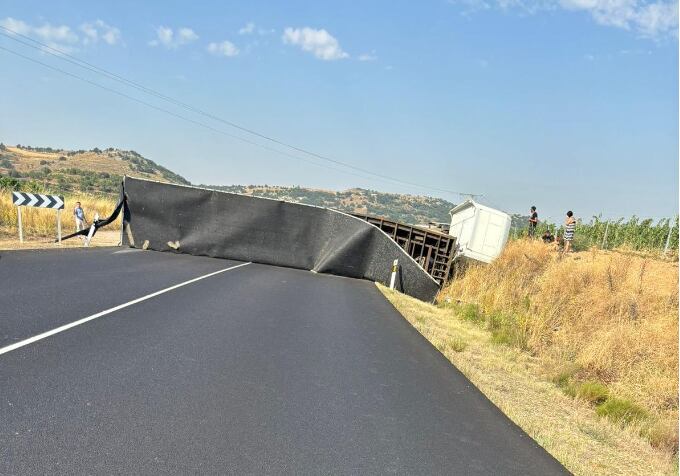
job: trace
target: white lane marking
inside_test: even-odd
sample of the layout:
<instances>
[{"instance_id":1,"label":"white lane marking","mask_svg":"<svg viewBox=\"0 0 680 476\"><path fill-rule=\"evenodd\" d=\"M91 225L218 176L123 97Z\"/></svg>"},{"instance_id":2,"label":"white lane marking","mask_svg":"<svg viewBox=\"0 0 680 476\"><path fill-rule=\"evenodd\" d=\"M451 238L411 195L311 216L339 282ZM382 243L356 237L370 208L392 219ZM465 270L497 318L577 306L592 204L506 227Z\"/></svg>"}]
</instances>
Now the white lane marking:
<instances>
[{"instance_id":1,"label":"white lane marking","mask_svg":"<svg viewBox=\"0 0 680 476\"><path fill-rule=\"evenodd\" d=\"M125 308L187 285L210 277L225 272L251 264L251 262L247 262L227 268L216 271L172 286L133 300L70 323L40 334L4 347L0 349L0 355L7 353L30 344L67 330L95 319Z\"/></svg>"},{"instance_id":2,"label":"white lane marking","mask_svg":"<svg viewBox=\"0 0 680 476\"><path fill-rule=\"evenodd\" d=\"M112 254L119 254L130 253L139 252L143 251L143 250L135 248L128 248L130 249L125 249L113 252Z\"/></svg>"}]
</instances>

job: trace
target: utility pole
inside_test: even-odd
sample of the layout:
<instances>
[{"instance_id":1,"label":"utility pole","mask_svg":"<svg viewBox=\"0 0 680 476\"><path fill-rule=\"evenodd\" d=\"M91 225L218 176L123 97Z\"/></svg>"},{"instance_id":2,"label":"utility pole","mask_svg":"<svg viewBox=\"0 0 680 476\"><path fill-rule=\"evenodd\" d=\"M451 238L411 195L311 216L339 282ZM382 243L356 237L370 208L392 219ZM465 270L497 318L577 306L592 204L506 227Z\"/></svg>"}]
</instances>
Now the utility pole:
<instances>
[{"instance_id":1,"label":"utility pole","mask_svg":"<svg viewBox=\"0 0 680 476\"><path fill-rule=\"evenodd\" d=\"M607 221L605 231L601 248L605 250L607 238L608 235L609 221Z\"/></svg>"},{"instance_id":2,"label":"utility pole","mask_svg":"<svg viewBox=\"0 0 680 476\"><path fill-rule=\"evenodd\" d=\"M664 249L664 255L666 255L668 251L670 245L670 241L673 229L674 229L674 225L670 225L670 220L669 222L670 227L669 229L669 233L668 233Z\"/></svg>"}]
</instances>

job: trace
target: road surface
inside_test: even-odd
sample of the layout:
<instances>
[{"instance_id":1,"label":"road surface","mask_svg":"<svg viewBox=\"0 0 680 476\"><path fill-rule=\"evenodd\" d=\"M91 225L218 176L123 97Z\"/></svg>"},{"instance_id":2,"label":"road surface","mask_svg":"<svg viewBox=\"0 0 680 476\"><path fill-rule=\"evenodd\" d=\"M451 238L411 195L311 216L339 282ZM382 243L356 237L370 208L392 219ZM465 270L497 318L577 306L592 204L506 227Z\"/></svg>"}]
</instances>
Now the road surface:
<instances>
[{"instance_id":1,"label":"road surface","mask_svg":"<svg viewBox=\"0 0 680 476\"><path fill-rule=\"evenodd\" d=\"M566 470L497 409L473 385L403 319L370 282L275 267L184 255L115 248L0 252L0 474L378 474L563 474Z\"/></svg>"}]
</instances>

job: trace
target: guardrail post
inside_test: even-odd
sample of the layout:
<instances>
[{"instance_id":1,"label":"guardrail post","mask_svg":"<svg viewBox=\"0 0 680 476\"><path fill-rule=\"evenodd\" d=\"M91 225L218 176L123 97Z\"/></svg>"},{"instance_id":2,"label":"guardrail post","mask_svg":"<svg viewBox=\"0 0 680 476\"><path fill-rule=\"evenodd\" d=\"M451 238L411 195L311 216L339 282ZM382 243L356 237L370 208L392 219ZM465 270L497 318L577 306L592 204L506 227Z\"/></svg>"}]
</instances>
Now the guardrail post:
<instances>
[{"instance_id":1,"label":"guardrail post","mask_svg":"<svg viewBox=\"0 0 680 476\"><path fill-rule=\"evenodd\" d=\"M23 243L23 239L22 220L21 207L17 206L18 226L18 230L20 243Z\"/></svg>"},{"instance_id":2,"label":"guardrail post","mask_svg":"<svg viewBox=\"0 0 680 476\"><path fill-rule=\"evenodd\" d=\"M90 243L95 231L95 222L97 222L99 218L98 212L94 214L92 225L90 227L85 243L85 247L89 247Z\"/></svg>"},{"instance_id":3,"label":"guardrail post","mask_svg":"<svg viewBox=\"0 0 680 476\"><path fill-rule=\"evenodd\" d=\"M61 224L61 209L57 209L57 223L58 239L58 243L61 244L62 229Z\"/></svg>"},{"instance_id":4,"label":"guardrail post","mask_svg":"<svg viewBox=\"0 0 680 476\"><path fill-rule=\"evenodd\" d=\"M394 290L396 278L396 276L398 269L398 261L399 260L395 259L392 266L392 270L390 280L390 286L389 286L391 290Z\"/></svg>"}]
</instances>

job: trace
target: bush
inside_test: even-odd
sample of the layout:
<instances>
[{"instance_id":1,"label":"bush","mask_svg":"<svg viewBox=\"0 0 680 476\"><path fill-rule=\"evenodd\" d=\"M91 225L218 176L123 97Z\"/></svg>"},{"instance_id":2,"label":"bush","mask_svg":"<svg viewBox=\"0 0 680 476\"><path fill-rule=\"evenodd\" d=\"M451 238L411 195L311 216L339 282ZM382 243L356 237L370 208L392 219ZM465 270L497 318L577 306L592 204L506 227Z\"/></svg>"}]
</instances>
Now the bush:
<instances>
[{"instance_id":1,"label":"bush","mask_svg":"<svg viewBox=\"0 0 680 476\"><path fill-rule=\"evenodd\" d=\"M60 156L58 160L61 161L65 161L68 159L64 156Z\"/></svg>"},{"instance_id":2,"label":"bush","mask_svg":"<svg viewBox=\"0 0 680 476\"><path fill-rule=\"evenodd\" d=\"M575 397L593 404L598 405L604 404L607 400L609 395L609 391L605 385L595 381L588 381L575 385L574 392Z\"/></svg>"},{"instance_id":3,"label":"bush","mask_svg":"<svg viewBox=\"0 0 680 476\"><path fill-rule=\"evenodd\" d=\"M467 344L462 338L458 337L455 337L450 340L449 344L449 348L453 350L455 352L462 352L466 349L467 345Z\"/></svg>"},{"instance_id":4,"label":"bush","mask_svg":"<svg viewBox=\"0 0 680 476\"><path fill-rule=\"evenodd\" d=\"M40 165L47 165L49 162L46 160L40 160Z\"/></svg>"},{"instance_id":5,"label":"bush","mask_svg":"<svg viewBox=\"0 0 680 476\"><path fill-rule=\"evenodd\" d=\"M17 180L11 177L0 175L0 189L4 189L9 190L16 191L20 190L20 182Z\"/></svg>"},{"instance_id":6,"label":"bush","mask_svg":"<svg viewBox=\"0 0 680 476\"><path fill-rule=\"evenodd\" d=\"M478 306L474 304L465 304L460 308L459 315L462 319L468 321L477 323L483 320L483 316L481 314Z\"/></svg>"},{"instance_id":7,"label":"bush","mask_svg":"<svg viewBox=\"0 0 680 476\"><path fill-rule=\"evenodd\" d=\"M629 400L612 397L608 399L596 408L596 412L600 416L606 417L611 420L623 424L627 424L634 421L641 421L647 418L648 416L647 412L642 408Z\"/></svg>"}]
</instances>

